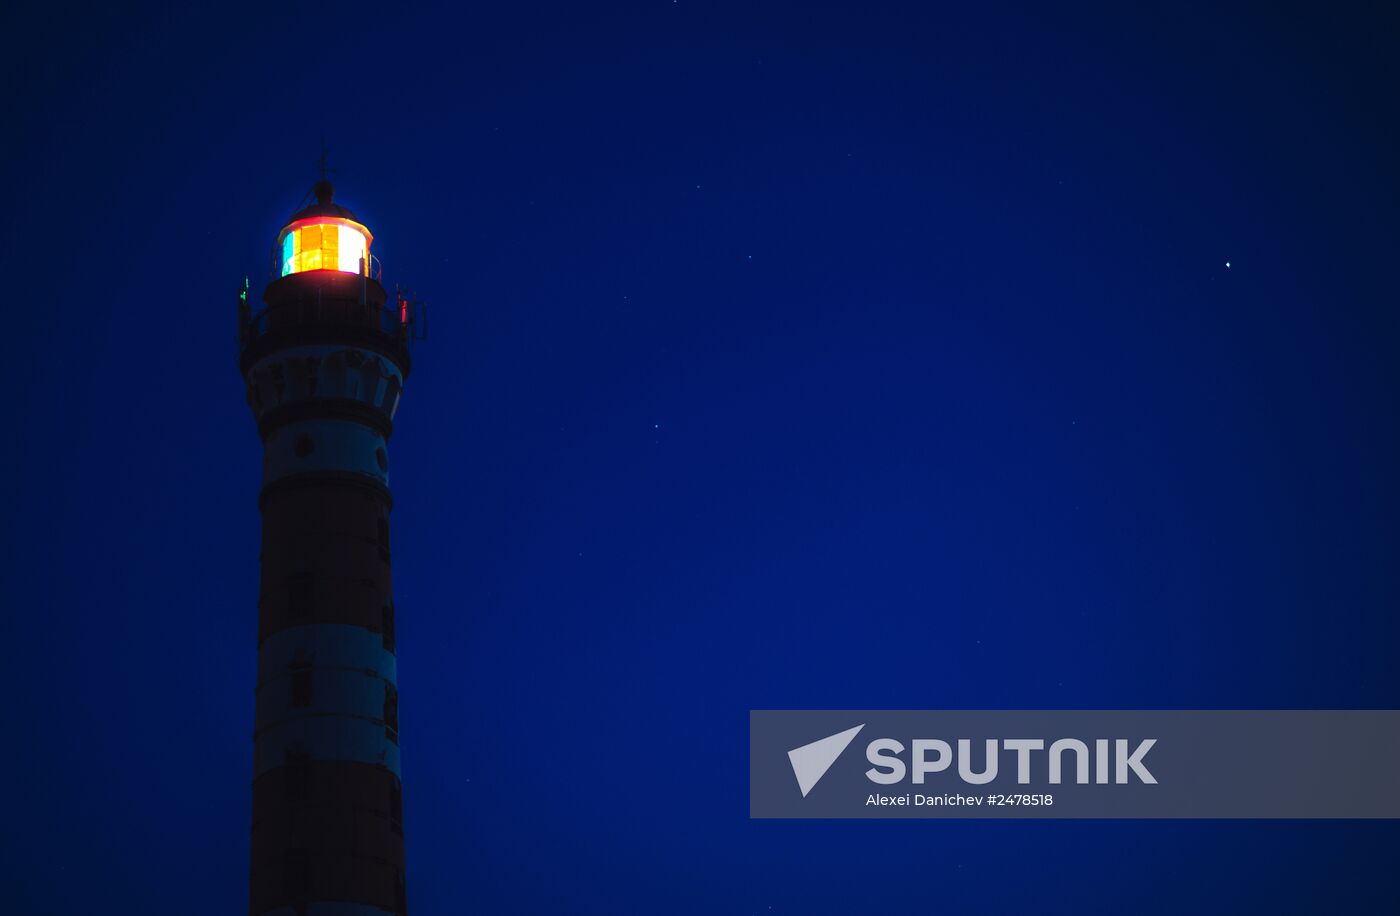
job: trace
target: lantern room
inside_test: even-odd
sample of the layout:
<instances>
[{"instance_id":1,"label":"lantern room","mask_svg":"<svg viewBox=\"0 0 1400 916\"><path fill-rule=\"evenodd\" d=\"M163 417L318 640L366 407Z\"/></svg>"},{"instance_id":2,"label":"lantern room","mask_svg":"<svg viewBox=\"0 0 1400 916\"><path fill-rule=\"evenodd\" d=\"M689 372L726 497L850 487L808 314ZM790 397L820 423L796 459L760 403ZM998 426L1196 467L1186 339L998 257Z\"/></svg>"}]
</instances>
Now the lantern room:
<instances>
[{"instance_id":1,"label":"lantern room","mask_svg":"<svg viewBox=\"0 0 1400 916\"><path fill-rule=\"evenodd\" d=\"M274 272L277 277L318 270L331 270L365 276L372 276L370 249L373 236L350 210L333 203L334 187L323 177L312 189L316 202L294 214L278 237L274 257Z\"/></svg>"},{"instance_id":2,"label":"lantern room","mask_svg":"<svg viewBox=\"0 0 1400 916\"><path fill-rule=\"evenodd\" d=\"M281 252L280 276L315 270L334 270L351 273L367 274L369 260L368 253L372 236L364 226L350 219L330 216L311 216L293 221L283 229L278 241Z\"/></svg>"}]
</instances>

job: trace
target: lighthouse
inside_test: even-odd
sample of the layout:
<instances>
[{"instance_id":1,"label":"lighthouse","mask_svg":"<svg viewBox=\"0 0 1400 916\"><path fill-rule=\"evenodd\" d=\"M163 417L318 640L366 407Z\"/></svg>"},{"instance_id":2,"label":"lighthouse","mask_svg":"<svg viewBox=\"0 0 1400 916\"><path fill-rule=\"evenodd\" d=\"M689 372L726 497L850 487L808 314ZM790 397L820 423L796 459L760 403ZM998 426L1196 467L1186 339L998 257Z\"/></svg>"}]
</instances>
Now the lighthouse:
<instances>
[{"instance_id":1,"label":"lighthouse","mask_svg":"<svg viewBox=\"0 0 1400 916\"><path fill-rule=\"evenodd\" d=\"M313 188L314 202L294 214L277 237L261 309L249 304L246 280L239 301L240 369L263 448L259 612L252 793L250 916L374 916L406 913L394 604L391 583L389 440L409 369L413 310L403 296L385 292L369 229L333 200L334 188L324 177Z\"/></svg>"}]
</instances>

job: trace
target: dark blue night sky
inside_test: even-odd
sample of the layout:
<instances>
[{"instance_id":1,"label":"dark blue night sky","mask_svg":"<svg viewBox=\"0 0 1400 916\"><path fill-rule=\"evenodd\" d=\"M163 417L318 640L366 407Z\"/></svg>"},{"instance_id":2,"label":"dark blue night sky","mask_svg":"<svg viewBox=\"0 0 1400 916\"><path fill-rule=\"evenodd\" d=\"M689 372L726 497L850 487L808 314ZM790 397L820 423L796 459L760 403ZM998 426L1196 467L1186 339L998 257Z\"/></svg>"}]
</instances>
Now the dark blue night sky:
<instances>
[{"instance_id":1,"label":"dark blue night sky","mask_svg":"<svg viewBox=\"0 0 1400 916\"><path fill-rule=\"evenodd\" d=\"M1390 822L751 822L747 816L747 710L757 707L1400 707L1400 427L1397 423L1400 29L1381 7L1253 7L718 3L655 3L174 5L139 9L4 6L1 262L7 275L6 750L5 911L22 915L246 913L261 451L236 365L236 290L246 273L260 292L274 236L310 186L324 138L341 201L373 228L386 279L413 287L432 309L393 436L394 544L410 900L415 914L700 914L1392 912L1400 895L1400 826Z\"/></svg>"}]
</instances>

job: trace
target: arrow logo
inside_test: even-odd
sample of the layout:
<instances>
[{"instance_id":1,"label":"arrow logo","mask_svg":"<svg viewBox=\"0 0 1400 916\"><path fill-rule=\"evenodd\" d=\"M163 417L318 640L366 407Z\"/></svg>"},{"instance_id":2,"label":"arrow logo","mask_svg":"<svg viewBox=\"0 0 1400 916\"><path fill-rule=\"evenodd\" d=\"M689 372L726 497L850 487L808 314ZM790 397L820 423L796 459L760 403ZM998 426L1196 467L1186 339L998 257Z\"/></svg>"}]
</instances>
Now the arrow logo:
<instances>
[{"instance_id":1,"label":"arrow logo","mask_svg":"<svg viewBox=\"0 0 1400 916\"><path fill-rule=\"evenodd\" d=\"M807 795L849 745L865 724L862 724L847 730L799 747L789 751L788 756L803 797Z\"/></svg>"}]
</instances>

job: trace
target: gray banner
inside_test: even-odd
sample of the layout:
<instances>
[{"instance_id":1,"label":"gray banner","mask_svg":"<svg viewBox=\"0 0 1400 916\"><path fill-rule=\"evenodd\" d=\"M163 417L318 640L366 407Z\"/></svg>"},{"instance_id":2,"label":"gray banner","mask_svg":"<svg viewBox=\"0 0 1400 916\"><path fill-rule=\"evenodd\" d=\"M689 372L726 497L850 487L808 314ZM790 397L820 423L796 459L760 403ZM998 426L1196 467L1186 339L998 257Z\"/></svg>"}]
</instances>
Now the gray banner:
<instances>
[{"instance_id":1,"label":"gray banner","mask_svg":"<svg viewBox=\"0 0 1400 916\"><path fill-rule=\"evenodd\" d=\"M750 712L750 817L761 818L1400 818L1400 710L1120 710L872 711L763 710Z\"/></svg>"}]
</instances>

